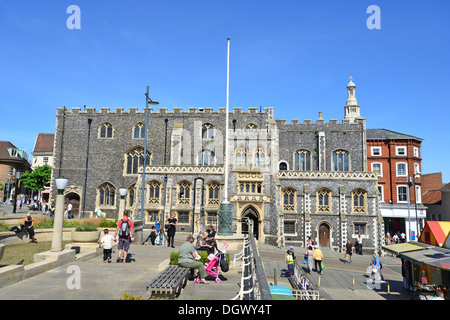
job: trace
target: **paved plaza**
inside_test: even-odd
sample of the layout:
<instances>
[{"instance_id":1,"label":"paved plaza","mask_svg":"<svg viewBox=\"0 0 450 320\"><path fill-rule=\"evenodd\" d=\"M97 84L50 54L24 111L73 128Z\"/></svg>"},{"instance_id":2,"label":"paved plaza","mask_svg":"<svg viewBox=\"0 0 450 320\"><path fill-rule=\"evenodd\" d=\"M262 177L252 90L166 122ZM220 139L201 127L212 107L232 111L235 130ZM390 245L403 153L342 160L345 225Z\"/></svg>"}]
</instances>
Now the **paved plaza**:
<instances>
[{"instance_id":1,"label":"paved plaza","mask_svg":"<svg viewBox=\"0 0 450 320\"><path fill-rule=\"evenodd\" d=\"M185 240L187 234L177 232L174 248L158 246L132 244L126 263L116 263L117 249L113 254L113 263L103 263L101 255L86 261L74 261L23 281L6 286L0 290L0 300L110 300L119 299L126 293L148 299L150 295L145 286L157 276L168 261L171 252L176 251ZM345 264L342 253L331 250L323 249L325 269L321 277L315 272L306 276L319 291L321 299L328 300L410 300L411 296L403 287L400 259L390 256L380 257L383 264L382 270L386 283L374 283L368 282L367 268L371 260L371 255L353 255L352 264ZM205 299L228 300L235 298L240 290L241 273L240 268L232 269L234 256L239 252L230 251L230 270L220 276L221 281L217 284L212 277L206 286L189 281L179 298L181 300ZM263 262L268 283L290 287L288 279L281 276L281 269L288 269L283 259L287 248L277 248L271 245L259 244L258 250ZM306 249L299 247L293 247L297 257L301 257ZM73 281L73 276L76 272L80 275L79 282ZM11 214L6 206L2 206L7 216ZM150 232L145 229L144 238Z\"/></svg>"}]
</instances>

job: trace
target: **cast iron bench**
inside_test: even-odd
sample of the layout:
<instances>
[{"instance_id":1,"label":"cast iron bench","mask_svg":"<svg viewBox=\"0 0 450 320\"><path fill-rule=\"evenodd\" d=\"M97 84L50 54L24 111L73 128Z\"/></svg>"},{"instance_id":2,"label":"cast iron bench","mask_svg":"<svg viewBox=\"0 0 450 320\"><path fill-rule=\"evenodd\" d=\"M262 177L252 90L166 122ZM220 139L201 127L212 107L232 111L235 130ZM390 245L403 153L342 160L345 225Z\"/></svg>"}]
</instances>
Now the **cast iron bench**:
<instances>
[{"instance_id":1,"label":"cast iron bench","mask_svg":"<svg viewBox=\"0 0 450 320\"><path fill-rule=\"evenodd\" d=\"M157 297L160 298L166 298L173 299L181 294L181 291L185 286L187 282L188 276L190 273L190 269L181 267L177 265L169 265L155 278L146 286L147 291L150 291L151 293L150 299Z\"/></svg>"}]
</instances>

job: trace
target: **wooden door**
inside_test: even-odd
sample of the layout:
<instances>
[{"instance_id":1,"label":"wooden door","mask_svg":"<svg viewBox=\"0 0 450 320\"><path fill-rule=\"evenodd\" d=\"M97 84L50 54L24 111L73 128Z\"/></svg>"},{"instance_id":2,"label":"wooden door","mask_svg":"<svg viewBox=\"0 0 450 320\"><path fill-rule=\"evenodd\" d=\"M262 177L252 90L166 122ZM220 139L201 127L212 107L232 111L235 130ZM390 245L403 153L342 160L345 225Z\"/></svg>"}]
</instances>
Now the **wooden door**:
<instances>
[{"instance_id":1,"label":"wooden door","mask_svg":"<svg viewBox=\"0 0 450 320\"><path fill-rule=\"evenodd\" d=\"M329 227L325 224L321 224L319 227L319 246L322 247L329 247L330 243L330 231Z\"/></svg>"}]
</instances>

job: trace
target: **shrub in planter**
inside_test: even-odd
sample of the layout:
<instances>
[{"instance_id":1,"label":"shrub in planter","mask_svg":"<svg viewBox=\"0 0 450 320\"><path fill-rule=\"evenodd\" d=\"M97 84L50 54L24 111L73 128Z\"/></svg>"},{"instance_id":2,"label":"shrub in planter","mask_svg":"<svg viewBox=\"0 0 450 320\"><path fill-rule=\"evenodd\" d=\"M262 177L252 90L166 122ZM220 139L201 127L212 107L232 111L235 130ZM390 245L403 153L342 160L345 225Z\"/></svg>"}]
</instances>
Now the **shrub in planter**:
<instances>
[{"instance_id":1,"label":"shrub in planter","mask_svg":"<svg viewBox=\"0 0 450 320\"><path fill-rule=\"evenodd\" d=\"M87 231L97 231L97 226L92 224L83 224L78 226L77 226L75 230L78 231L84 232Z\"/></svg>"}]
</instances>

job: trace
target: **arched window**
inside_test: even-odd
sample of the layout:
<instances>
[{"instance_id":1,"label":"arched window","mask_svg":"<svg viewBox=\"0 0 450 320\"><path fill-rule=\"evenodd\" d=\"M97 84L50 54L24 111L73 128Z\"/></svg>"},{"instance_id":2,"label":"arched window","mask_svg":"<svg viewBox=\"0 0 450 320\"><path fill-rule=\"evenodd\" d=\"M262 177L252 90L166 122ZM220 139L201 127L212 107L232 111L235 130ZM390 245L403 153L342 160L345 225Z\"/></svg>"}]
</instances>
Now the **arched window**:
<instances>
[{"instance_id":1,"label":"arched window","mask_svg":"<svg viewBox=\"0 0 450 320\"><path fill-rule=\"evenodd\" d=\"M98 137L101 138L112 138L113 134L113 128L111 124L107 123L103 123L99 128Z\"/></svg>"},{"instance_id":2,"label":"arched window","mask_svg":"<svg viewBox=\"0 0 450 320\"><path fill-rule=\"evenodd\" d=\"M255 132L258 128L255 124L251 123L247 124L244 128L244 132L246 132L250 133Z\"/></svg>"},{"instance_id":3,"label":"arched window","mask_svg":"<svg viewBox=\"0 0 450 320\"><path fill-rule=\"evenodd\" d=\"M359 189L352 191L352 212L355 213L367 213L367 209L366 202L367 193L363 190Z\"/></svg>"},{"instance_id":4,"label":"arched window","mask_svg":"<svg viewBox=\"0 0 450 320\"><path fill-rule=\"evenodd\" d=\"M243 146L239 146L236 150L235 157L235 167L239 167L237 168L243 167L247 167L248 155L247 149Z\"/></svg>"},{"instance_id":5,"label":"arched window","mask_svg":"<svg viewBox=\"0 0 450 320\"><path fill-rule=\"evenodd\" d=\"M144 162L143 152L143 148L139 147L136 148L131 150L126 154L126 174L137 174L139 166L143 166ZM151 153L147 152L146 163L146 165L150 165L151 161Z\"/></svg>"},{"instance_id":6,"label":"arched window","mask_svg":"<svg viewBox=\"0 0 450 320\"><path fill-rule=\"evenodd\" d=\"M296 211L296 192L294 189L290 188L287 188L282 191L283 197L283 210L288 211Z\"/></svg>"},{"instance_id":7,"label":"arched window","mask_svg":"<svg viewBox=\"0 0 450 320\"><path fill-rule=\"evenodd\" d=\"M301 171L310 171L311 169L311 155L310 151L302 149L298 150L294 153L294 170Z\"/></svg>"},{"instance_id":8,"label":"arched window","mask_svg":"<svg viewBox=\"0 0 450 320\"><path fill-rule=\"evenodd\" d=\"M103 183L98 189L98 205L104 207L106 206L111 207L115 206L115 187L113 186L109 183Z\"/></svg>"},{"instance_id":9,"label":"arched window","mask_svg":"<svg viewBox=\"0 0 450 320\"><path fill-rule=\"evenodd\" d=\"M133 132L133 138L137 139L144 138L145 138L145 125L141 123L139 123L134 127Z\"/></svg>"},{"instance_id":10,"label":"arched window","mask_svg":"<svg viewBox=\"0 0 450 320\"><path fill-rule=\"evenodd\" d=\"M215 130L213 125L206 123L208 124L203 124L202 129L202 139L214 139L215 134L214 130Z\"/></svg>"},{"instance_id":11,"label":"arched window","mask_svg":"<svg viewBox=\"0 0 450 320\"><path fill-rule=\"evenodd\" d=\"M127 207L132 207L134 205L135 199L135 186L134 184L128 188L127 193Z\"/></svg>"},{"instance_id":12,"label":"arched window","mask_svg":"<svg viewBox=\"0 0 450 320\"><path fill-rule=\"evenodd\" d=\"M198 153L198 165L215 165L215 153L212 151L208 150L204 150Z\"/></svg>"},{"instance_id":13,"label":"arched window","mask_svg":"<svg viewBox=\"0 0 450 320\"><path fill-rule=\"evenodd\" d=\"M191 185L189 182L183 181L178 184L178 203L183 204L190 204L190 195Z\"/></svg>"},{"instance_id":14,"label":"arched window","mask_svg":"<svg viewBox=\"0 0 450 320\"><path fill-rule=\"evenodd\" d=\"M220 184L216 182L212 182L207 185L208 193L208 204L218 205L220 202Z\"/></svg>"},{"instance_id":15,"label":"arched window","mask_svg":"<svg viewBox=\"0 0 450 320\"><path fill-rule=\"evenodd\" d=\"M265 167L265 161L266 157L264 148L263 148L260 146L258 146L255 151L254 162L254 166L259 168L264 167Z\"/></svg>"},{"instance_id":16,"label":"arched window","mask_svg":"<svg viewBox=\"0 0 450 320\"><path fill-rule=\"evenodd\" d=\"M331 191L327 189L324 188L317 191L317 212L331 212Z\"/></svg>"},{"instance_id":17,"label":"arched window","mask_svg":"<svg viewBox=\"0 0 450 320\"><path fill-rule=\"evenodd\" d=\"M279 165L279 170L282 171L286 171L288 167L287 168L287 163L285 162L280 162Z\"/></svg>"},{"instance_id":18,"label":"arched window","mask_svg":"<svg viewBox=\"0 0 450 320\"><path fill-rule=\"evenodd\" d=\"M148 191L149 203L160 203L160 194L161 184L157 181L152 181L148 183Z\"/></svg>"},{"instance_id":19,"label":"arched window","mask_svg":"<svg viewBox=\"0 0 450 320\"><path fill-rule=\"evenodd\" d=\"M343 150L337 150L333 152L332 159L333 167L333 171L339 171L341 172L350 171L349 162L349 154L347 151Z\"/></svg>"}]
</instances>

